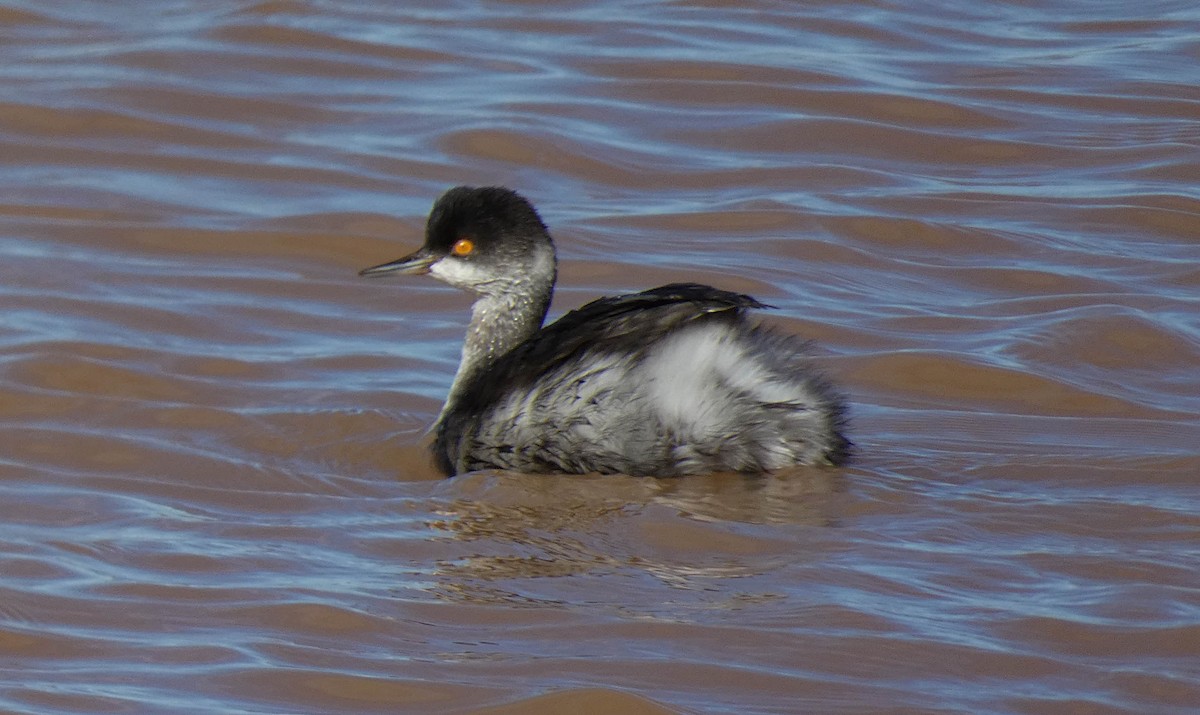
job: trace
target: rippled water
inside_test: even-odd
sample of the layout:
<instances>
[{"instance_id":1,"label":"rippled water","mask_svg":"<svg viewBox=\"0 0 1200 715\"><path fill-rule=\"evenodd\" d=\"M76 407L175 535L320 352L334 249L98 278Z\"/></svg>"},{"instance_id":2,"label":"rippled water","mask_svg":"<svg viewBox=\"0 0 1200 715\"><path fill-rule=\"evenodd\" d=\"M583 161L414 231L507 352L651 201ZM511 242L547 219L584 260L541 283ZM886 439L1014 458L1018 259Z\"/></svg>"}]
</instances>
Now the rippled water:
<instances>
[{"instance_id":1,"label":"rippled water","mask_svg":"<svg viewBox=\"0 0 1200 715\"><path fill-rule=\"evenodd\" d=\"M0 710L16 713L562 713L1186 713L1200 703L1200 18L1194 3L457 3L421 11L383 2L13 2L0 8ZM456 183L509 184L537 202L561 245L557 314L597 296L686 279L749 292L781 309L764 319L818 340L824 364L851 396L858 459L849 469L672 480L474 474L443 481L433 471L422 434L450 384L468 299L429 280L363 281L354 272L414 248L432 198Z\"/></svg>"}]
</instances>

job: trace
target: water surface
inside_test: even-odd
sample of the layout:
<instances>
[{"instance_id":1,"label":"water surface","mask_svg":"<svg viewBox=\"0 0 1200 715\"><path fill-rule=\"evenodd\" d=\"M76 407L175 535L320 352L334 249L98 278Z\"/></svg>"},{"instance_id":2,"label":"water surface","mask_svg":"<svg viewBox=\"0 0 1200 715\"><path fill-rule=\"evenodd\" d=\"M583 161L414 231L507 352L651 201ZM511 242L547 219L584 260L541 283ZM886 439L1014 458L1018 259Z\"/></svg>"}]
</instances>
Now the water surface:
<instances>
[{"instance_id":1,"label":"water surface","mask_svg":"<svg viewBox=\"0 0 1200 715\"><path fill-rule=\"evenodd\" d=\"M1200 255L1200 13L1190 3L583 3L461 2L423 11L380 2L10 2L0 8L0 710L15 713L889 713L1188 713L1200 702ZM763 320L817 340L821 362L850 395L858 457L848 469L670 480L477 473L445 481L433 471L424 436L454 372L469 299L429 280L362 281L354 272L413 249L433 198L455 183L511 185L536 202L560 244L559 314L597 296L689 279L751 293L779 308Z\"/></svg>"}]
</instances>

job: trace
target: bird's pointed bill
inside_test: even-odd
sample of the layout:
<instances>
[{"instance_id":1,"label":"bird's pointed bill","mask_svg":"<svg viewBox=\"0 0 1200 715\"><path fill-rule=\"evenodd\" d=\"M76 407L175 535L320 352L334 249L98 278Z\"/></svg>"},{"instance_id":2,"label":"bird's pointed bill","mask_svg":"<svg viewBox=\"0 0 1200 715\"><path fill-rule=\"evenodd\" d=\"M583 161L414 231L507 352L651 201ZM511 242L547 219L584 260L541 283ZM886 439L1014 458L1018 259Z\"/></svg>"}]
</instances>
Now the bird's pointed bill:
<instances>
[{"instance_id":1,"label":"bird's pointed bill","mask_svg":"<svg viewBox=\"0 0 1200 715\"><path fill-rule=\"evenodd\" d=\"M428 253L424 248L405 257L359 271L360 276L376 276L395 273L414 275L421 275L430 273L430 266L441 257Z\"/></svg>"}]
</instances>

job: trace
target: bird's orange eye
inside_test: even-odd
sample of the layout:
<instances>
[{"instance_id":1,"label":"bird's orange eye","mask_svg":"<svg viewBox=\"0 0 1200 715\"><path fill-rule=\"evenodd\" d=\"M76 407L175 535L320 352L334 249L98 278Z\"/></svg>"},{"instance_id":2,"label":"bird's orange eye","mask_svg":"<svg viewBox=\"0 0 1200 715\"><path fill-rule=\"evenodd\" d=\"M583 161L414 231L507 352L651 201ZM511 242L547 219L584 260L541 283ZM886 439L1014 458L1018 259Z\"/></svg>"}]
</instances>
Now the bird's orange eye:
<instances>
[{"instance_id":1,"label":"bird's orange eye","mask_svg":"<svg viewBox=\"0 0 1200 715\"><path fill-rule=\"evenodd\" d=\"M474 250L475 247L473 241L467 238L460 238L455 242L451 248L451 253L456 256L462 257L471 254Z\"/></svg>"}]
</instances>

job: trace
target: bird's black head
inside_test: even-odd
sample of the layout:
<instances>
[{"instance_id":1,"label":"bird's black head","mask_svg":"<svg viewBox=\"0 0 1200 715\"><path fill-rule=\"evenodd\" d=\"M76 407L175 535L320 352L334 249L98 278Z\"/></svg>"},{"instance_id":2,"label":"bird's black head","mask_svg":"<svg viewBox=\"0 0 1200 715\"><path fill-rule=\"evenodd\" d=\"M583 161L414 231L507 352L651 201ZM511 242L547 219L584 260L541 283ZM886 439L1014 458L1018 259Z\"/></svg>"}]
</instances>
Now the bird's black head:
<instances>
[{"instance_id":1,"label":"bird's black head","mask_svg":"<svg viewBox=\"0 0 1200 715\"><path fill-rule=\"evenodd\" d=\"M549 240L547 229L533 206L522 195L503 187L479 187L459 186L446 191L434 204L426 225L425 248L440 254L455 254L455 243L465 238L473 242L477 255L494 255L503 251L521 250L527 244Z\"/></svg>"},{"instance_id":2,"label":"bird's black head","mask_svg":"<svg viewBox=\"0 0 1200 715\"><path fill-rule=\"evenodd\" d=\"M435 203L427 220L424 246L410 256L362 271L362 275L378 275L386 273L430 273L435 277L454 286L482 293L492 292L509 284L531 280L553 284L555 268L554 248L547 229L534 207L518 193L504 187L479 187L459 186L446 191Z\"/></svg>"}]
</instances>

